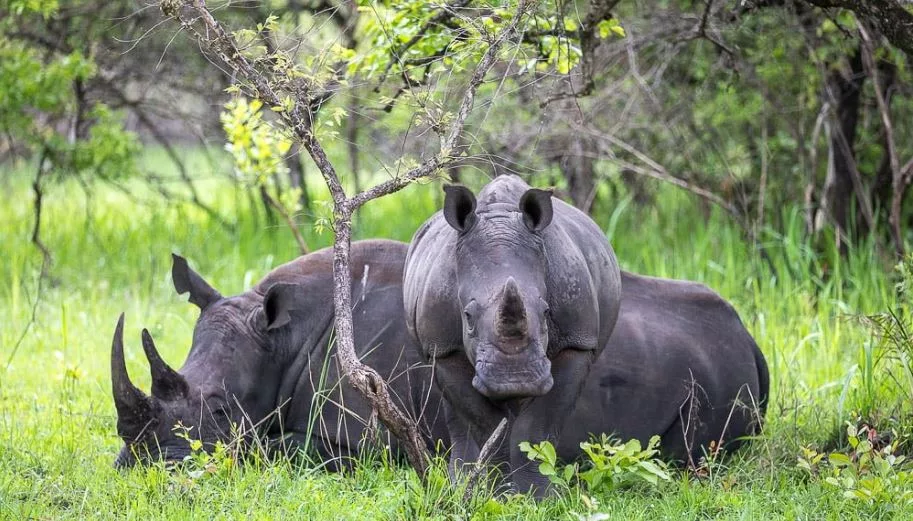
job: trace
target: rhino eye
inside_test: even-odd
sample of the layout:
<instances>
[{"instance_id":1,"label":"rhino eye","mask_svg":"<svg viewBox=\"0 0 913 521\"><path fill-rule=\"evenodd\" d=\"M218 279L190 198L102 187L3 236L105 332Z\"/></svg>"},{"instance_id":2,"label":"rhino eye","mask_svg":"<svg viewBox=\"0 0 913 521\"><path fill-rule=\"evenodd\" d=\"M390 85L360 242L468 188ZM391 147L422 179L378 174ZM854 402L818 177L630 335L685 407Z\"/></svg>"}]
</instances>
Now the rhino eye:
<instances>
[{"instance_id":1,"label":"rhino eye","mask_svg":"<svg viewBox=\"0 0 913 521\"><path fill-rule=\"evenodd\" d=\"M467 332L472 333L475 329L475 322L474 311L477 306L474 300L473 300L464 308L463 313L464 318L467 329Z\"/></svg>"}]
</instances>

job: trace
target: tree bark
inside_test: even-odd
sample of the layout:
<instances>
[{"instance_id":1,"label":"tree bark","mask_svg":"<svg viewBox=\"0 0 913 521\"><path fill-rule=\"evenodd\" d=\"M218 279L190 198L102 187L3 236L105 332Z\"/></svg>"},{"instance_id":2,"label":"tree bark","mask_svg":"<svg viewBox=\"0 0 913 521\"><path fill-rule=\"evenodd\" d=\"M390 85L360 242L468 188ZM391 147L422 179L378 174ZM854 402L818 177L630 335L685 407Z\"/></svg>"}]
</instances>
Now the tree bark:
<instances>
[{"instance_id":1,"label":"tree bark","mask_svg":"<svg viewBox=\"0 0 913 521\"><path fill-rule=\"evenodd\" d=\"M804 0L810 4L820 7L827 8L836 7L850 10L888 39L893 45L902 50L907 54L913 56L913 14L905 8L902 2L898 0Z\"/></svg>"},{"instance_id":2,"label":"tree bark","mask_svg":"<svg viewBox=\"0 0 913 521\"><path fill-rule=\"evenodd\" d=\"M841 236L840 243L841 250L845 251L846 239L850 237L850 216L854 207L854 176L858 174L856 170L855 152L853 148L861 103L861 91L866 77L863 68L861 51L857 49L849 59L849 67L845 71L839 68L831 73L826 82L825 95L835 110L836 126L831 130L829 146L830 153L828 173L825 181L822 205ZM859 205L855 205L856 210L860 209Z\"/></svg>"},{"instance_id":3,"label":"tree bark","mask_svg":"<svg viewBox=\"0 0 913 521\"><path fill-rule=\"evenodd\" d=\"M45 164L48 153L47 149L43 149L38 164L36 175L32 185L34 197L34 204L33 206L35 219L31 239L32 243L39 249L42 255L42 264L40 272L41 279L47 276L52 262L52 257L50 251L40 238L41 218L43 207L43 193L42 179L45 173Z\"/></svg>"},{"instance_id":4,"label":"tree bark","mask_svg":"<svg viewBox=\"0 0 913 521\"><path fill-rule=\"evenodd\" d=\"M567 136L570 138L564 151L558 158L558 164L564 176L568 186L568 191L575 206L582 211L589 214L594 203L596 186L595 179L595 153L588 150L581 136Z\"/></svg>"}]
</instances>

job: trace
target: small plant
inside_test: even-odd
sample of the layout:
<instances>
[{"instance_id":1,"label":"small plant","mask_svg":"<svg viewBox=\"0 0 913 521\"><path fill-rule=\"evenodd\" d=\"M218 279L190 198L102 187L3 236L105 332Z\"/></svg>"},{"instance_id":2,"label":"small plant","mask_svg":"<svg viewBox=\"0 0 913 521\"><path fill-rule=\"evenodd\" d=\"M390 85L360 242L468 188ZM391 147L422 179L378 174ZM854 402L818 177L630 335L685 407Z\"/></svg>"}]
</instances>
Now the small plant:
<instances>
[{"instance_id":1,"label":"small plant","mask_svg":"<svg viewBox=\"0 0 913 521\"><path fill-rule=\"evenodd\" d=\"M204 450L202 441L191 436L192 427L188 427L179 423L173 428L177 436L186 440L189 444L192 453L184 457L182 465L189 479L196 480L210 476L227 477L232 473L236 466L236 458L228 446L220 440L216 442L211 451Z\"/></svg>"},{"instance_id":2,"label":"small plant","mask_svg":"<svg viewBox=\"0 0 913 521\"><path fill-rule=\"evenodd\" d=\"M584 463L586 470L582 470L576 463L558 467L556 452L552 444L547 441L537 444L521 443L520 448L530 460L539 462L539 472L545 476L554 484L568 486L576 481L585 483L588 490L592 492L610 490L631 486L637 483L647 483L654 486L661 481L667 481L671 479L664 462L656 458L658 454L659 436L653 436L645 448L637 438L623 443L617 443L603 433L599 439L581 443L580 446L586 455L588 461Z\"/></svg>"},{"instance_id":3,"label":"small plant","mask_svg":"<svg viewBox=\"0 0 913 521\"><path fill-rule=\"evenodd\" d=\"M847 421L847 436L851 451L847 454L834 452L827 455L808 448L803 448L798 460L797 467L809 473L814 478L822 478L825 483L843 492L844 497L869 503L888 503L913 504L913 475L905 469L906 456L896 454L901 440L895 436L892 441L880 448L876 446L880 440L877 432L869 426L858 427Z\"/></svg>"}]
</instances>

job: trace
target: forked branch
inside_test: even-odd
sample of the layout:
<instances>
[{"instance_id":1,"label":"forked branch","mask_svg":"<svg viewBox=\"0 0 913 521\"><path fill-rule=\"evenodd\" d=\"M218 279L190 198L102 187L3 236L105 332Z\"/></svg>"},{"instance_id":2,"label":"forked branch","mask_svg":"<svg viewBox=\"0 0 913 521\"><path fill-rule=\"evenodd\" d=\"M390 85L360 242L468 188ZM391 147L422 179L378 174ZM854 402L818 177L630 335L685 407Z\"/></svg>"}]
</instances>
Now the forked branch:
<instances>
[{"instance_id":1,"label":"forked branch","mask_svg":"<svg viewBox=\"0 0 913 521\"><path fill-rule=\"evenodd\" d=\"M360 361L355 351L351 299L351 275L349 258L352 214L370 200L398 191L417 179L429 176L455 162L464 151L457 147L467 118L472 110L477 90L495 62L505 42L515 40L530 4L525 0L521 0L512 18L502 29L487 39L488 46L476 66L463 94L459 107L447 132L441 131L440 151L412 170L350 197L346 193L338 176L321 143L312 131L312 115L309 102L312 94L305 84L294 83L268 67L259 67L243 55L232 37L206 7L204 0L159 0L162 11L179 22L185 30L235 74L245 92L277 110L283 122L293 133L318 167L333 198L334 210L334 300L337 356L350 383L368 399L389 431L403 443L410 463L424 482L429 459L426 448L416 423L402 412L391 399L385 381L376 371Z\"/></svg>"}]
</instances>

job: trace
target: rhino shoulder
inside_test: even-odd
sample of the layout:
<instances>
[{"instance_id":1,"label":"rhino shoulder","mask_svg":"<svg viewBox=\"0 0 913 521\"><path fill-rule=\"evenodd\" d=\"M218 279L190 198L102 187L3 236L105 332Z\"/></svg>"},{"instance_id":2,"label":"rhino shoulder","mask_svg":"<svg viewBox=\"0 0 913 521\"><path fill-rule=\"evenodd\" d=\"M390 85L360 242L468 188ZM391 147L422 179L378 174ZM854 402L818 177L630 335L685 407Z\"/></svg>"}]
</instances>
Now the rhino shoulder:
<instances>
[{"instance_id":1,"label":"rhino shoulder","mask_svg":"<svg viewBox=\"0 0 913 521\"><path fill-rule=\"evenodd\" d=\"M421 345L429 357L450 352L459 349L462 344L462 333L455 266L452 253L455 248L456 234L444 220L442 212L437 212L417 230L409 247L403 272L403 302L407 329L413 339Z\"/></svg>"}]
</instances>

